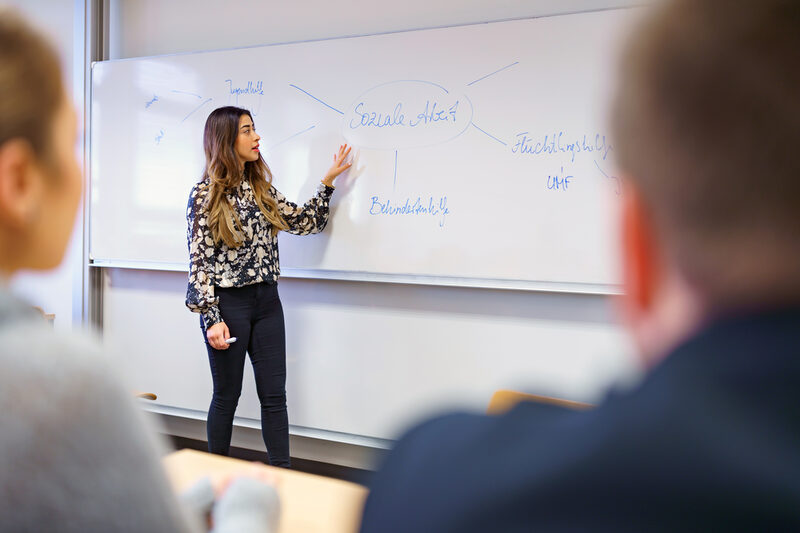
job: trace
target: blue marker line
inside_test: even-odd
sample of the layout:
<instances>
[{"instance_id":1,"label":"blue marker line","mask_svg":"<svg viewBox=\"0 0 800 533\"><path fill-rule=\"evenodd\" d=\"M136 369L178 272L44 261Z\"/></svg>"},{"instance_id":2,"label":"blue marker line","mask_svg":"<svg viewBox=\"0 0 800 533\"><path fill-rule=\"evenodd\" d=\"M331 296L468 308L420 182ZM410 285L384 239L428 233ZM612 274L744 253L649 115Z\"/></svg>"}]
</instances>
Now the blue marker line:
<instances>
[{"instance_id":1,"label":"blue marker line","mask_svg":"<svg viewBox=\"0 0 800 533\"><path fill-rule=\"evenodd\" d=\"M616 176L611 176L604 172L599 165L595 159L594 161L595 165L603 176L608 179L613 179L615 182L615 192L618 196L620 193L620 182L618 177Z\"/></svg>"},{"instance_id":2,"label":"blue marker line","mask_svg":"<svg viewBox=\"0 0 800 533\"><path fill-rule=\"evenodd\" d=\"M603 171L595 159L594 163L603 176L607 178L610 178L610 176Z\"/></svg>"},{"instance_id":3,"label":"blue marker line","mask_svg":"<svg viewBox=\"0 0 800 533\"><path fill-rule=\"evenodd\" d=\"M184 94L194 96L199 99L202 99L202 96L198 94L189 92L176 90L172 90L171 92L180 94Z\"/></svg>"},{"instance_id":4,"label":"blue marker line","mask_svg":"<svg viewBox=\"0 0 800 533\"><path fill-rule=\"evenodd\" d=\"M396 186L397 166L398 151L396 149L395 154L395 163L394 174L393 187L393 191L394 191Z\"/></svg>"},{"instance_id":5,"label":"blue marker line","mask_svg":"<svg viewBox=\"0 0 800 533\"><path fill-rule=\"evenodd\" d=\"M490 134L473 123L471 123L471 125L486 135L500 143L504 145L505 146L507 146L507 143Z\"/></svg>"},{"instance_id":6,"label":"blue marker line","mask_svg":"<svg viewBox=\"0 0 800 533\"><path fill-rule=\"evenodd\" d=\"M291 136L280 141L278 143L274 144L267 149L267 151L269 151L278 146L304 133L309 131L314 128L315 128L315 125L312 125L312 126L292 135Z\"/></svg>"},{"instance_id":7,"label":"blue marker line","mask_svg":"<svg viewBox=\"0 0 800 533\"><path fill-rule=\"evenodd\" d=\"M517 61L513 63L499 69L482 77L467 84L467 86L470 86L491 76L509 68L519 63L519 61Z\"/></svg>"},{"instance_id":8,"label":"blue marker line","mask_svg":"<svg viewBox=\"0 0 800 533\"><path fill-rule=\"evenodd\" d=\"M321 103L327 107L335 111L340 114L344 114L343 112L333 107L325 102L314 96L309 93L301 88L293 84L290 84L291 87L295 88L300 91L307 95L313 99Z\"/></svg>"},{"instance_id":9,"label":"blue marker line","mask_svg":"<svg viewBox=\"0 0 800 533\"><path fill-rule=\"evenodd\" d=\"M213 100L213 98L209 98L206 100L188 114L182 119L181 123L185 122L189 117L205 105Z\"/></svg>"}]
</instances>

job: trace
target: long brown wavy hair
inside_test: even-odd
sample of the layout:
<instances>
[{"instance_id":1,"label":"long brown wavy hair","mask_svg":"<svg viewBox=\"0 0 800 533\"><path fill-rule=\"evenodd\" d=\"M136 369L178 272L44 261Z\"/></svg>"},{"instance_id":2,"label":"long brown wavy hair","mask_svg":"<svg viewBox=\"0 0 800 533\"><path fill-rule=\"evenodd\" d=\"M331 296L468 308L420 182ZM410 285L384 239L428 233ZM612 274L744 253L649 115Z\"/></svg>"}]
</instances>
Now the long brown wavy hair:
<instances>
[{"instance_id":1,"label":"long brown wavy hair","mask_svg":"<svg viewBox=\"0 0 800 533\"><path fill-rule=\"evenodd\" d=\"M235 151L235 144L238 134L240 117L245 114L252 118L248 110L232 106L226 106L213 110L207 118L204 130L204 147L206 162L202 180L208 188L209 192L206 202L207 221L213 238L216 244L224 243L231 248L236 248L243 243L242 225L238 214L227 199L227 193L239 186L243 178L248 181L253 191L256 203L261 211L272 226L271 231L275 233L288 229L288 225L279 213L276 200L270 192L272 179L271 171L261 155L257 161L245 162L244 172L240 171L239 160Z\"/></svg>"}]
</instances>

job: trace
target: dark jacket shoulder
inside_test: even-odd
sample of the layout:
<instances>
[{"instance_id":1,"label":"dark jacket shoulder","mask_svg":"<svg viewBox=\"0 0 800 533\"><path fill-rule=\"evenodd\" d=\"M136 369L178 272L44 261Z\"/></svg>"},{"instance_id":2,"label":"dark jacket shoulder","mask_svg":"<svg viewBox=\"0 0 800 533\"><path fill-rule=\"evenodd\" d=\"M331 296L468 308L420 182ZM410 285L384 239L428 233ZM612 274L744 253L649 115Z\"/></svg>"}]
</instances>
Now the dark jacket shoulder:
<instances>
[{"instance_id":1,"label":"dark jacket shoulder","mask_svg":"<svg viewBox=\"0 0 800 533\"><path fill-rule=\"evenodd\" d=\"M672 352L636 389L612 395L593 411L561 412L526 403L501 416L457 414L440 417L411 430L397 444L373 482L365 511L363 531L587 531L688 531L800 528L800 422L800 311L785 311L730 318L709 326Z\"/></svg>"}]
</instances>

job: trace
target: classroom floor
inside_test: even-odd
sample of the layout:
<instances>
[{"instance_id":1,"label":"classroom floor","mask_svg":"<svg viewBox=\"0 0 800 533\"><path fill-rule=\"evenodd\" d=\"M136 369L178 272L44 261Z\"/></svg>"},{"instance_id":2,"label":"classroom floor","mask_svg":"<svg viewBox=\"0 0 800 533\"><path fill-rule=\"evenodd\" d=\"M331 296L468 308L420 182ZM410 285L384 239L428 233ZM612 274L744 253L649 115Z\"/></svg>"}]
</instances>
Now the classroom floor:
<instances>
[{"instance_id":1,"label":"classroom floor","mask_svg":"<svg viewBox=\"0 0 800 533\"><path fill-rule=\"evenodd\" d=\"M333 478L356 483L366 486L372 473L371 471L299 458L291 457L292 469L299 471ZM268 460L266 452L242 448L231 447L230 457L251 461L258 461L266 464ZM171 442L174 450L189 449L207 451L207 443L203 441L174 436L167 436Z\"/></svg>"}]
</instances>

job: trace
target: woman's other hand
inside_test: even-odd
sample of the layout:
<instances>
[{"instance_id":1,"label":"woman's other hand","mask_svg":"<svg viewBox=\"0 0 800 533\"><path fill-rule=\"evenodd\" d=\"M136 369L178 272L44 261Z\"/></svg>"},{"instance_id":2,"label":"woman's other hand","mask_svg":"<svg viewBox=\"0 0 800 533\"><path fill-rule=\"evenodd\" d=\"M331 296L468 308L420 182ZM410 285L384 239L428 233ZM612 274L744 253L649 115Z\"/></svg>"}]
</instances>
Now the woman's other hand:
<instances>
[{"instance_id":1,"label":"woman's other hand","mask_svg":"<svg viewBox=\"0 0 800 533\"><path fill-rule=\"evenodd\" d=\"M220 322L208 328L206 334L209 344L214 348L218 350L227 350L230 346L224 341L230 337L230 333L227 326L224 322Z\"/></svg>"}]
</instances>

